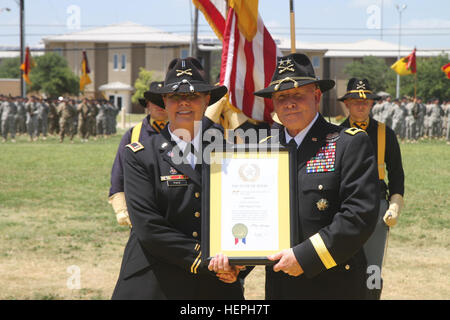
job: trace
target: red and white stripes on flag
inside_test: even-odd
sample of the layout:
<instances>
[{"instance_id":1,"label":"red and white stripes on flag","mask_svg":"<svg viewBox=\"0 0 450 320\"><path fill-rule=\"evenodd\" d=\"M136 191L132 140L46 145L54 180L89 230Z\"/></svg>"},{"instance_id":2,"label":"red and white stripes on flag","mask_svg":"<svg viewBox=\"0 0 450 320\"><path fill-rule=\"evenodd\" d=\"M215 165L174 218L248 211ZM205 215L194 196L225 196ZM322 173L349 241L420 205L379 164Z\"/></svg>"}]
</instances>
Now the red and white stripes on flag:
<instances>
[{"instance_id":1,"label":"red and white stripes on flag","mask_svg":"<svg viewBox=\"0 0 450 320\"><path fill-rule=\"evenodd\" d=\"M276 67L276 57L282 55L275 42L266 28L259 14L254 13L255 3L257 9L257 1L239 0L230 1L226 22L222 23L225 17L221 14L223 10L218 9L213 0L193 0L195 5L201 10L217 35L223 42L220 83L228 87L230 104L241 111L247 116L255 120L272 123L271 111L273 112L272 100L254 96L252 93L268 86ZM225 27L221 31L221 26Z\"/></svg>"},{"instance_id":2,"label":"red and white stripes on flag","mask_svg":"<svg viewBox=\"0 0 450 320\"><path fill-rule=\"evenodd\" d=\"M221 84L225 85L229 90L229 95L231 104L240 110L247 116L255 120L261 121L272 122L271 112L273 111L272 100L254 96L252 93L268 86L276 67L276 57L281 54L270 34L265 27L260 16L258 14L257 25L257 30L256 34L251 41L247 41L237 26L237 15L234 10L230 7L223 42L221 73Z\"/></svg>"}]
</instances>

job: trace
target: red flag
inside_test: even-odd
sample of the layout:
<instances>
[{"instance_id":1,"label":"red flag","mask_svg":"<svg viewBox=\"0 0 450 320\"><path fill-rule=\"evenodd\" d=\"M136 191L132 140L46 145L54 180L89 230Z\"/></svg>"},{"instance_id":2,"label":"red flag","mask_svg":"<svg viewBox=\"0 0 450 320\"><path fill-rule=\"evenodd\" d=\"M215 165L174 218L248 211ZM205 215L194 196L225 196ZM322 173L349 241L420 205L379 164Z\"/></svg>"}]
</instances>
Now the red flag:
<instances>
[{"instance_id":1,"label":"red flag","mask_svg":"<svg viewBox=\"0 0 450 320\"><path fill-rule=\"evenodd\" d=\"M259 15L257 9L257 0L231 0L226 21L223 10L218 9L217 3L224 3L224 0L193 0L194 4L201 10L217 35L223 42L221 73L220 83L228 87L230 104L243 112L246 116L259 121L273 122L271 115L273 111L272 100L254 96L253 92L268 86L276 67L276 57L282 55Z\"/></svg>"},{"instance_id":2,"label":"red flag","mask_svg":"<svg viewBox=\"0 0 450 320\"><path fill-rule=\"evenodd\" d=\"M31 84L31 82L29 78L29 74L31 70L31 68L35 66L34 61L33 61L31 56L29 47L26 47L25 59L23 63L20 67L20 68L23 72L23 77L25 80L27 84Z\"/></svg>"},{"instance_id":3,"label":"red flag","mask_svg":"<svg viewBox=\"0 0 450 320\"><path fill-rule=\"evenodd\" d=\"M417 72L416 67L416 48L414 48L413 52L409 55L406 57L408 58L407 69L411 71L411 73L415 74Z\"/></svg>"},{"instance_id":4,"label":"red flag","mask_svg":"<svg viewBox=\"0 0 450 320\"><path fill-rule=\"evenodd\" d=\"M441 67L441 69L446 75L449 80L450 78L450 63L447 63L447 64Z\"/></svg>"}]
</instances>

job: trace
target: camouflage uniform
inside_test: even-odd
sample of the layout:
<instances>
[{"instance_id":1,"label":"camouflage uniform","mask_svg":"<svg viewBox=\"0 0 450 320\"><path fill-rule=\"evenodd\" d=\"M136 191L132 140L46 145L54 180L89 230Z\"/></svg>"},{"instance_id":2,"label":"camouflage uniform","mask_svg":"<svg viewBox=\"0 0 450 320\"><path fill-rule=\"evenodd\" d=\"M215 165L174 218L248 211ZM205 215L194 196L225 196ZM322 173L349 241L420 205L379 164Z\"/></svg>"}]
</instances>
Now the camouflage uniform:
<instances>
[{"instance_id":1,"label":"camouflage uniform","mask_svg":"<svg viewBox=\"0 0 450 320\"><path fill-rule=\"evenodd\" d=\"M15 127L15 117L17 113L17 109L16 104L11 101L11 98L9 98L2 102L1 107L2 111L1 116L2 135L4 143L7 139L8 133L12 134L11 135L11 140L15 141L16 128Z\"/></svg>"},{"instance_id":2,"label":"camouflage uniform","mask_svg":"<svg viewBox=\"0 0 450 320\"><path fill-rule=\"evenodd\" d=\"M68 103L63 101L58 105L57 110L59 118L60 134L60 142L63 142L65 134L70 135L70 140L72 141L75 134L75 132L73 126L74 122L73 118L76 117L76 111L72 106L72 105Z\"/></svg>"}]
</instances>

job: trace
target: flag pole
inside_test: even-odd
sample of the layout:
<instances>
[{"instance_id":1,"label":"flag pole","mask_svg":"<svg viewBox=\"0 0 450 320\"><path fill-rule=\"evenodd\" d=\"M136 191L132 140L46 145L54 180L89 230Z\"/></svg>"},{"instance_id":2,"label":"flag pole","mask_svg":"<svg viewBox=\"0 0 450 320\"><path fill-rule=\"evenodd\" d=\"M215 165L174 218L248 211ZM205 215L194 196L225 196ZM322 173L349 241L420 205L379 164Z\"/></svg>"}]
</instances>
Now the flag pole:
<instances>
[{"instance_id":1,"label":"flag pole","mask_svg":"<svg viewBox=\"0 0 450 320\"><path fill-rule=\"evenodd\" d=\"M417 70L414 75L415 76L414 83L414 99L416 99L417 85Z\"/></svg>"},{"instance_id":2,"label":"flag pole","mask_svg":"<svg viewBox=\"0 0 450 320\"><path fill-rule=\"evenodd\" d=\"M291 43L291 53L296 53L295 33L295 17L293 0L290 0L290 25Z\"/></svg>"}]
</instances>

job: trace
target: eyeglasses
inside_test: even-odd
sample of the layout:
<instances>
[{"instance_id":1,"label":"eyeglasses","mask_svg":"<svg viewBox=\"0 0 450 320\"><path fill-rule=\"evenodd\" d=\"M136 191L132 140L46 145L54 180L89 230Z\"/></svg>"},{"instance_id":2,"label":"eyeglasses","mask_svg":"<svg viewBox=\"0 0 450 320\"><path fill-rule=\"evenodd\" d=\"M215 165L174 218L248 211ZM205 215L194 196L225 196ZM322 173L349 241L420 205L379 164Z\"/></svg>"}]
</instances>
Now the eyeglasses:
<instances>
[{"instance_id":1,"label":"eyeglasses","mask_svg":"<svg viewBox=\"0 0 450 320\"><path fill-rule=\"evenodd\" d=\"M204 96L204 94L198 93L183 93L185 94L179 93L175 93L173 94L169 94L165 95L165 97L176 101L178 102L183 100L192 101L196 100Z\"/></svg>"}]
</instances>

